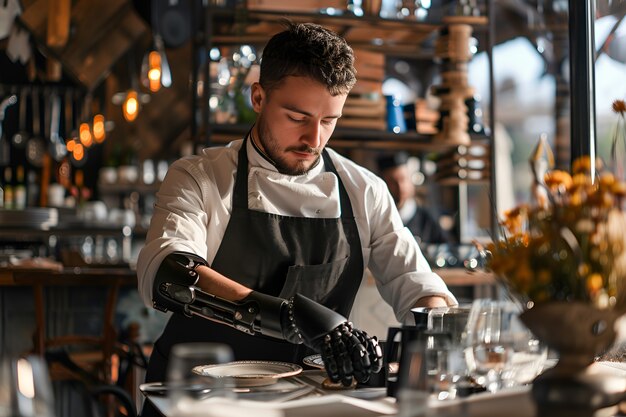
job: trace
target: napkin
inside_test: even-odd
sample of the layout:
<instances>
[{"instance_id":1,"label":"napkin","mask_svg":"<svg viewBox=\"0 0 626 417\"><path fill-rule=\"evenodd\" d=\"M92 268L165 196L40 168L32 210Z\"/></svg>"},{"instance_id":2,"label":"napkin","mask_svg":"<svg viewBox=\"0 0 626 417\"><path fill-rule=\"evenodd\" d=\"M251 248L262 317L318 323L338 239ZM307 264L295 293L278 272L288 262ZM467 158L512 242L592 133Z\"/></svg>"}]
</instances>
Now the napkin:
<instances>
[{"instance_id":1,"label":"napkin","mask_svg":"<svg viewBox=\"0 0 626 417\"><path fill-rule=\"evenodd\" d=\"M309 397L303 399L280 403L240 400L221 398L212 398L195 402L181 412L176 412L176 417L247 417L252 416L259 417L376 417L396 414L397 410L392 403L382 401L378 402L369 401L338 395L327 395L323 396Z\"/></svg>"}]
</instances>

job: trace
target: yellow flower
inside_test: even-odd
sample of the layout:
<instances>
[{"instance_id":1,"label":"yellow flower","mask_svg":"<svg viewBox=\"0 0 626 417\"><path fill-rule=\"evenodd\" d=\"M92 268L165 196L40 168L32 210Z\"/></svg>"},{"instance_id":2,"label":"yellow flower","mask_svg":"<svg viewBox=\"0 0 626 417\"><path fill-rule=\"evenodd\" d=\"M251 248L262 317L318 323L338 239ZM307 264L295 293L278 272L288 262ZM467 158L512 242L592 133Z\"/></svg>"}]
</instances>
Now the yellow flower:
<instances>
[{"instance_id":1,"label":"yellow flower","mask_svg":"<svg viewBox=\"0 0 626 417\"><path fill-rule=\"evenodd\" d=\"M626 102L623 100L615 100L613 103L612 108L614 112L623 115L626 113Z\"/></svg>"},{"instance_id":2,"label":"yellow flower","mask_svg":"<svg viewBox=\"0 0 626 417\"><path fill-rule=\"evenodd\" d=\"M587 279L586 283L587 289L590 294L594 294L595 293L601 289L603 285L603 279L601 275L597 273L595 273L588 276Z\"/></svg>"},{"instance_id":3,"label":"yellow flower","mask_svg":"<svg viewBox=\"0 0 626 417\"><path fill-rule=\"evenodd\" d=\"M548 171L544 176L544 181L550 190L566 190L570 188L572 184L572 178L569 173L561 170L555 170L553 171Z\"/></svg>"},{"instance_id":4,"label":"yellow flower","mask_svg":"<svg viewBox=\"0 0 626 417\"><path fill-rule=\"evenodd\" d=\"M586 173L590 172L591 168L591 158L588 156L584 156L575 160L572 164L572 172L575 174Z\"/></svg>"}]
</instances>

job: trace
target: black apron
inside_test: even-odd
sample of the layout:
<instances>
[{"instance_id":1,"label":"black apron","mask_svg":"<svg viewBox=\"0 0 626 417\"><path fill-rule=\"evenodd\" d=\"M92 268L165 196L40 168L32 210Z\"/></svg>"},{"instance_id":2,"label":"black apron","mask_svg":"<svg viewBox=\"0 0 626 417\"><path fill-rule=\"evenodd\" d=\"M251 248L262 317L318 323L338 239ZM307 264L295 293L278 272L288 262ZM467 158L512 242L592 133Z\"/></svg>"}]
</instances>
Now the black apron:
<instances>
[{"instance_id":1,"label":"black apron","mask_svg":"<svg viewBox=\"0 0 626 417\"><path fill-rule=\"evenodd\" d=\"M323 160L326 170L335 174L338 179L341 209L341 217L336 219L292 217L248 210L248 162L246 137L238 154L238 166L234 188L232 214L221 244L211 267L222 274L248 287L266 294L287 298L298 292L348 317L361 281L363 270L363 260L360 240L350 201L342 182L327 152L323 150ZM301 364L302 358L311 353L304 345L297 345L263 336L251 336L227 326L196 317L189 318L181 314L173 314L157 342L150 360L146 377L147 382L165 380L167 361L171 347L175 344L186 342L216 342L231 345L236 360L276 360Z\"/></svg>"}]
</instances>

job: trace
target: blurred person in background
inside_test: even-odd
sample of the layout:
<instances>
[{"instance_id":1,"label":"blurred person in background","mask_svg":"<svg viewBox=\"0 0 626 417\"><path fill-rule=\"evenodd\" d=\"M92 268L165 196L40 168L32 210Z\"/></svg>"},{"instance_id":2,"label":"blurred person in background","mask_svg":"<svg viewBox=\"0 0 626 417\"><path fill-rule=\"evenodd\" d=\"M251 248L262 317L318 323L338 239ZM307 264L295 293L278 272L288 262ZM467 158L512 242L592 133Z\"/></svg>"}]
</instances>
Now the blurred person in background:
<instances>
[{"instance_id":1,"label":"blurred person in background","mask_svg":"<svg viewBox=\"0 0 626 417\"><path fill-rule=\"evenodd\" d=\"M377 158L377 164L380 175L386 183L393 198L403 223L407 227L420 243L427 244L449 244L453 242L448 232L442 228L438 221L422 203L417 199L416 187L412 179L412 174L408 164L409 156L405 151L391 154L383 154Z\"/></svg>"}]
</instances>

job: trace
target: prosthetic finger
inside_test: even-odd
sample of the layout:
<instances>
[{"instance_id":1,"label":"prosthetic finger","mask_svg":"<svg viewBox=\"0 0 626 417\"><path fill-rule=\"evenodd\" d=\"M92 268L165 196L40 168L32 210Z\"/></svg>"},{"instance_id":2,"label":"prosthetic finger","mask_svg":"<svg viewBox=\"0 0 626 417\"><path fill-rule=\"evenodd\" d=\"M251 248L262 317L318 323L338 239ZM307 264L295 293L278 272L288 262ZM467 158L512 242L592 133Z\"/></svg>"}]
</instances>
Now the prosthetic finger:
<instances>
[{"instance_id":1,"label":"prosthetic finger","mask_svg":"<svg viewBox=\"0 0 626 417\"><path fill-rule=\"evenodd\" d=\"M382 368L382 356L383 358L382 349L378 342L378 340L375 336L370 338L366 332L358 330L353 330L353 331L360 341L363 346L365 346L366 352L369 360L370 372L373 374L378 373Z\"/></svg>"},{"instance_id":2,"label":"prosthetic finger","mask_svg":"<svg viewBox=\"0 0 626 417\"><path fill-rule=\"evenodd\" d=\"M346 386L351 385L353 378L362 383L367 382L372 374L381 371L382 353L376 338L369 338L366 333L352 328L352 324L346 322L336 328L325 336L322 349L322 357L330 380L335 383L340 382Z\"/></svg>"}]
</instances>

